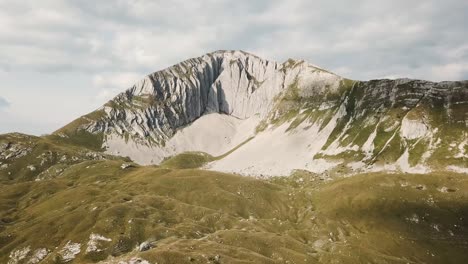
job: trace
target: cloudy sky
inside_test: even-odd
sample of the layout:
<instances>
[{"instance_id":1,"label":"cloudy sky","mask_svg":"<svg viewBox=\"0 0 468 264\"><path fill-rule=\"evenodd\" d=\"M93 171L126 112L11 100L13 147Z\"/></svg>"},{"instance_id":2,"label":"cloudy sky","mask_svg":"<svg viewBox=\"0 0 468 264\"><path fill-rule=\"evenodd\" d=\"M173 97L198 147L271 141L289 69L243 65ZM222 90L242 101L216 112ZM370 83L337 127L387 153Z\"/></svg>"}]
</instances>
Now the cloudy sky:
<instances>
[{"instance_id":1,"label":"cloudy sky","mask_svg":"<svg viewBox=\"0 0 468 264\"><path fill-rule=\"evenodd\" d=\"M75 118L95 109L118 92L130 86L145 75L189 58L220 49L241 49L269 59L282 62L288 58L303 59L349 78L358 79L409 77L436 81L468 79L468 28L465 23L468 12L468 1L464 0L396 0L390 1L368 0L340 1L280 0L235 0L162 1L156 0L82 0L78 1L52 0L0 0L0 133L16 131L38 135L51 132Z\"/></svg>"}]
</instances>

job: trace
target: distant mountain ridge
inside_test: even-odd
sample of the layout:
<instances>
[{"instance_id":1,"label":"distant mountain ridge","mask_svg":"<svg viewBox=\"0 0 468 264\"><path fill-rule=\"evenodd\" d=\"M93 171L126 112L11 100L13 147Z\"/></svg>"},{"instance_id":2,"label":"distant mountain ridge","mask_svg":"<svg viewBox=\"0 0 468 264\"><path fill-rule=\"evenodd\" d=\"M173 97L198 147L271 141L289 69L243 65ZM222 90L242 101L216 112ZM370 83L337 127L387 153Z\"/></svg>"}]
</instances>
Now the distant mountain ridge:
<instances>
[{"instance_id":1,"label":"distant mountain ridge","mask_svg":"<svg viewBox=\"0 0 468 264\"><path fill-rule=\"evenodd\" d=\"M163 159L188 151L199 151L218 156L230 153L207 165L209 169L259 176L288 175L296 170L304 170L319 173L346 173L381 170L423 173L436 170L454 170L467 173L468 143L468 81L444 82L437 83L410 79L358 81L346 79L303 61L289 60L283 63L272 62L242 51L217 51L197 58L193 58L147 76L97 110L76 120L55 132L56 136L78 142L92 143L95 148L103 147L107 153L128 156L140 164L159 164Z\"/></svg>"}]
</instances>

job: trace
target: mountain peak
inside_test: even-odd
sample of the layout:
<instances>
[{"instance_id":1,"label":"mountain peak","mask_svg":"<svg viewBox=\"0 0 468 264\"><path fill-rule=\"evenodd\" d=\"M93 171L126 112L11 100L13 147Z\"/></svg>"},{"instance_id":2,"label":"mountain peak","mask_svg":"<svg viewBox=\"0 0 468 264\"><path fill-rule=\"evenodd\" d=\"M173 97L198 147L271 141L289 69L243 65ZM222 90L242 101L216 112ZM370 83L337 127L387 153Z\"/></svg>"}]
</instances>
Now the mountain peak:
<instances>
[{"instance_id":1,"label":"mountain peak","mask_svg":"<svg viewBox=\"0 0 468 264\"><path fill-rule=\"evenodd\" d=\"M444 168L458 169L466 157L468 143L465 129L468 122L465 117L468 94L468 82L451 82L435 83L410 79L359 81L348 80L302 60L289 59L283 63L266 60L244 51L227 51L221 50L187 60L160 71L150 74L94 112L76 120L55 133L64 138L74 139L81 137L92 138L109 153L127 156L142 164L157 164L166 158L186 151L200 151L223 158L209 165L212 169L256 175L286 175L298 169L322 173L326 171L340 173L352 170L397 170L419 172ZM452 155L440 156L447 151Z\"/></svg>"},{"instance_id":2,"label":"mountain peak","mask_svg":"<svg viewBox=\"0 0 468 264\"><path fill-rule=\"evenodd\" d=\"M238 56L254 57L258 59L264 60L266 60L262 58L253 53L247 51L241 50L215 50L217 51L210 52L204 55L217 55L229 57L230 56L235 56L240 57Z\"/></svg>"}]
</instances>

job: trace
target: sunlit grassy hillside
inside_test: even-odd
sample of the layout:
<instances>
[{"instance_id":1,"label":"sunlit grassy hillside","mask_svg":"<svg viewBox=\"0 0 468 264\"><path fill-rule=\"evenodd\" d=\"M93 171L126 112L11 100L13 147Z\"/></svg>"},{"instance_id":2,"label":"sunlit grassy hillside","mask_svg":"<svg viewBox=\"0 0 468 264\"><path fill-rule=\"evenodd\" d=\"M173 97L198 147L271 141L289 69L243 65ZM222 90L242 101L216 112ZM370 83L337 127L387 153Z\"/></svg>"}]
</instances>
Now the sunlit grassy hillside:
<instances>
[{"instance_id":1,"label":"sunlit grassy hillside","mask_svg":"<svg viewBox=\"0 0 468 264\"><path fill-rule=\"evenodd\" d=\"M192 153L166 161L164 166L139 167L123 160L83 160L65 167L60 174L39 180L4 180L0 187L0 263L92 263L101 261L105 263L181 263L463 263L468 257L468 179L466 175L446 174L413 175L409 174L367 174L327 181L314 174L298 173L294 176L263 180L197 169L183 169L186 165L183 160L193 161L192 168L205 160Z\"/></svg>"}]
</instances>

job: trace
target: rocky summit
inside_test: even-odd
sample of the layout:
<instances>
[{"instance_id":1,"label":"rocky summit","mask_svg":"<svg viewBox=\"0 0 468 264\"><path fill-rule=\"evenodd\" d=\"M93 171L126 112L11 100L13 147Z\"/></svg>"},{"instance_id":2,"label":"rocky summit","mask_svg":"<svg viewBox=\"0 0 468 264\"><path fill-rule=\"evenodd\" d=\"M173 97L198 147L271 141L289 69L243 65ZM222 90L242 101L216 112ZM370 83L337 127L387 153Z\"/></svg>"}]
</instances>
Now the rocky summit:
<instances>
[{"instance_id":1,"label":"rocky summit","mask_svg":"<svg viewBox=\"0 0 468 264\"><path fill-rule=\"evenodd\" d=\"M38 137L16 133L0 135L0 263L14 264L85 263L119 264L238 263L292 264L329 263L466 263L468 253L468 81L434 82L407 79L359 81L344 78L303 61L290 59L283 63L272 62L241 51L218 51L185 61L147 76L97 110L79 118L51 134Z\"/></svg>"},{"instance_id":2,"label":"rocky summit","mask_svg":"<svg viewBox=\"0 0 468 264\"><path fill-rule=\"evenodd\" d=\"M109 154L126 156L141 164L158 164L164 159L188 151L200 151L219 158L205 165L208 169L258 176L289 175L298 169L316 173L345 174L353 172L394 171L422 173L449 170L467 173L468 143L468 81L438 83L409 79L358 81L344 78L301 60L290 59L283 63L272 62L242 51L218 51L185 61L147 76L97 110L78 119L53 134L63 137L95 137L94 144Z\"/></svg>"}]
</instances>

